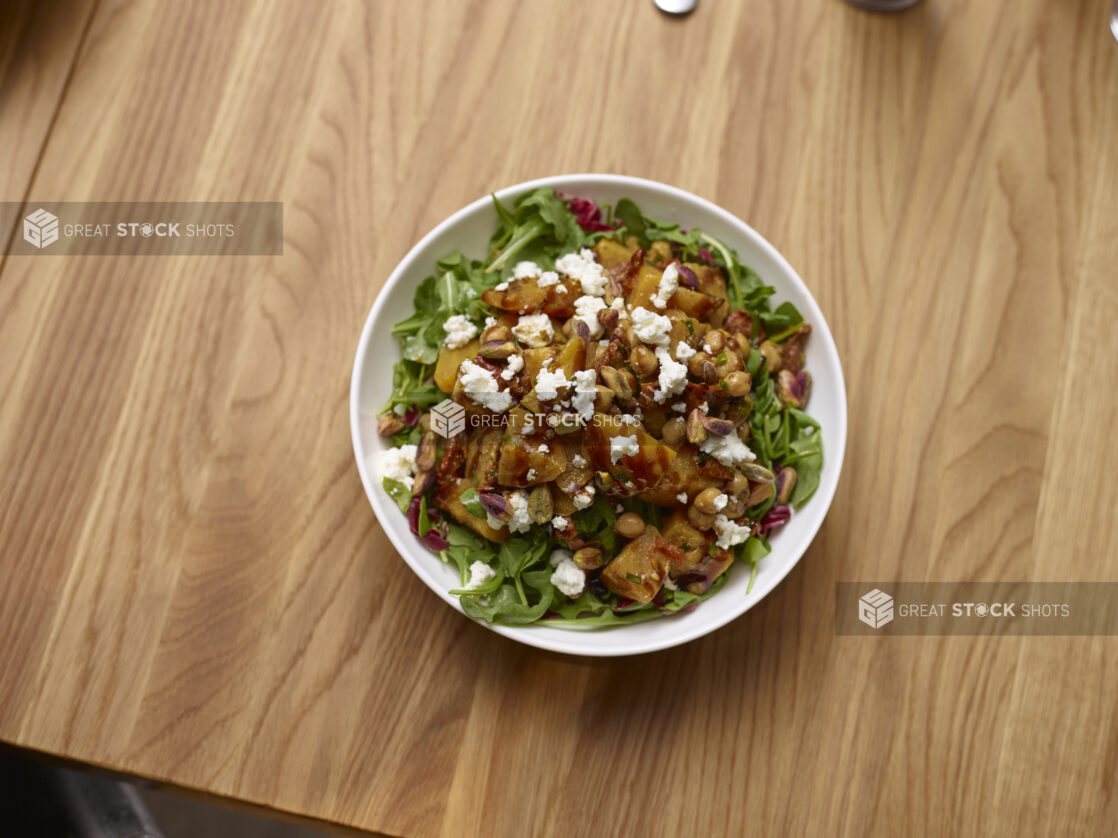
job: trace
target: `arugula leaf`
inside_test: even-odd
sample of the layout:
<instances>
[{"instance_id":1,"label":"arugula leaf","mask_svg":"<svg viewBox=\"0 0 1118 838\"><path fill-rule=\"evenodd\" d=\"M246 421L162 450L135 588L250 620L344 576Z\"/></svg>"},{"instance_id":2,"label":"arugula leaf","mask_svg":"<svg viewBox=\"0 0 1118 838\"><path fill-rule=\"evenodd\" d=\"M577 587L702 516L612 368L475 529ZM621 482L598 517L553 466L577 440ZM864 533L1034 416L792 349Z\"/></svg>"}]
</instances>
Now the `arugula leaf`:
<instances>
[{"instance_id":1,"label":"arugula leaf","mask_svg":"<svg viewBox=\"0 0 1118 838\"><path fill-rule=\"evenodd\" d=\"M540 570L523 574L523 583L539 597L534 604L529 604L522 590L511 584L503 584L495 592L485 596L470 596L461 598L460 602L465 613L473 618L487 622L509 625L518 625L536 622L549 610L555 598L555 587L549 582L550 570Z\"/></svg>"},{"instance_id":2,"label":"arugula leaf","mask_svg":"<svg viewBox=\"0 0 1118 838\"><path fill-rule=\"evenodd\" d=\"M601 236L588 234L579 227L572 212L551 188L542 187L518 196L511 212L502 206L498 211L499 225L490 240L489 264L485 267L486 274L499 271L530 255L537 256L536 260L546 266L564 253L573 251L588 245Z\"/></svg>"},{"instance_id":3,"label":"arugula leaf","mask_svg":"<svg viewBox=\"0 0 1118 838\"><path fill-rule=\"evenodd\" d=\"M460 495L459 499L471 515L478 518L487 518L487 513L480 501L480 495L475 488L469 488Z\"/></svg>"},{"instance_id":4,"label":"arugula leaf","mask_svg":"<svg viewBox=\"0 0 1118 838\"><path fill-rule=\"evenodd\" d=\"M614 212L615 217L622 222L622 229L617 236L622 239L628 234L636 237L641 248L647 250L651 243L646 232L647 224L640 210L634 202L627 198L622 198L617 202Z\"/></svg>"},{"instance_id":5,"label":"arugula leaf","mask_svg":"<svg viewBox=\"0 0 1118 838\"><path fill-rule=\"evenodd\" d=\"M387 494L390 496L400 509L402 513L406 514L411 502L411 492L404 484L391 478L383 478L382 485Z\"/></svg>"}]
</instances>

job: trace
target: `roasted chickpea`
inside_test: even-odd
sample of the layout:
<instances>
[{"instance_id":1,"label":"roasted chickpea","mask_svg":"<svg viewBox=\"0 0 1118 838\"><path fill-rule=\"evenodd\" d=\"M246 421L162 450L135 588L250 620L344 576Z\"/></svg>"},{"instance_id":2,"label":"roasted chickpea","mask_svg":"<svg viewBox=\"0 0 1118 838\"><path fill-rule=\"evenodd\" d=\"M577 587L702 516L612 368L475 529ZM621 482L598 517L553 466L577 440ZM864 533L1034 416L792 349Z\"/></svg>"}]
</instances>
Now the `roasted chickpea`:
<instances>
[{"instance_id":1,"label":"roasted chickpea","mask_svg":"<svg viewBox=\"0 0 1118 838\"><path fill-rule=\"evenodd\" d=\"M709 531L714 523L715 515L701 512L693 505L688 507L687 512L687 517L690 523L699 530L705 531Z\"/></svg>"},{"instance_id":2,"label":"roasted chickpea","mask_svg":"<svg viewBox=\"0 0 1118 838\"><path fill-rule=\"evenodd\" d=\"M767 340L760 343L759 350L765 358L768 371L771 375L776 375L782 367L782 353L780 347L771 341Z\"/></svg>"},{"instance_id":3,"label":"roasted chickpea","mask_svg":"<svg viewBox=\"0 0 1118 838\"><path fill-rule=\"evenodd\" d=\"M726 344L725 336L721 331L713 330L706 335L704 347L707 352L715 356L724 349Z\"/></svg>"},{"instance_id":4,"label":"roasted chickpea","mask_svg":"<svg viewBox=\"0 0 1118 838\"><path fill-rule=\"evenodd\" d=\"M677 416L666 422L662 429L662 441L669 446L676 447L682 445L686 438L686 425L685 420L681 417Z\"/></svg>"},{"instance_id":5,"label":"roasted chickpea","mask_svg":"<svg viewBox=\"0 0 1118 838\"><path fill-rule=\"evenodd\" d=\"M650 377L656 370L658 366L658 361L652 351L643 345L638 345L633 349L630 357L630 361L633 368L638 374L642 378Z\"/></svg>"},{"instance_id":6,"label":"roasted chickpea","mask_svg":"<svg viewBox=\"0 0 1118 838\"><path fill-rule=\"evenodd\" d=\"M723 508L717 503L718 499L722 497L722 493L720 489L714 487L710 487L701 491L695 498L692 505L701 513L711 515L715 515Z\"/></svg>"},{"instance_id":7,"label":"roasted chickpea","mask_svg":"<svg viewBox=\"0 0 1118 838\"><path fill-rule=\"evenodd\" d=\"M634 539L640 536L644 531L645 527L645 523L641 517L633 512L626 512L618 517L614 524L613 528L616 533L621 536L628 539Z\"/></svg>"},{"instance_id":8,"label":"roasted chickpea","mask_svg":"<svg viewBox=\"0 0 1118 838\"><path fill-rule=\"evenodd\" d=\"M733 372L743 370L744 368L744 363L740 354L731 349L721 353L716 357L724 359L719 363L716 358L715 368L718 374L719 378L725 378Z\"/></svg>"},{"instance_id":9,"label":"roasted chickpea","mask_svg":"<svg viewBox=\"0 0 1118 838\"><path fill-rule=\"evenodd\" d=\"M703 362L713 360L707 352L699 351L690 358L687 363L689 373L694 378L701 379L703 372Z\"/></svg>"},{"instance_id":10,"label":"roasted chickpea","mask_svg":"<svg viewBox=\"0 0 1118 838\"><path fill-rule=\"evenodd\" d=\"M745 372L740 370L729 373L724 380L726 385L726 389L729 394L734 397L740 397L745 395L749 392L751 384L750 376Z\"/></svg>"}]
</instances>

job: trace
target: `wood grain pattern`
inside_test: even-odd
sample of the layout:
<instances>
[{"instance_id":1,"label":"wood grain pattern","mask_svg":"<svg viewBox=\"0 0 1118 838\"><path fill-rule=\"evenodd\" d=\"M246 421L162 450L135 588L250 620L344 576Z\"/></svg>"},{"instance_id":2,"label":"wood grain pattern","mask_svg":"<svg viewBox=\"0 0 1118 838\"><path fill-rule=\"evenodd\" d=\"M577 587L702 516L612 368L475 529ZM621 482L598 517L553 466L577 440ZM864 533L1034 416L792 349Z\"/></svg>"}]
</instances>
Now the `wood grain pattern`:
<instances>
[{"instance_id":1,"label":"wood grain pattern","mask_svg":"<svg viewBox=\"0 0 1118 838\"><path fill-rule=\"evenodd\" d=\"M287 238L283 257L7 258L0 281L0 740L301 815L399 835L736 834L1112 834L1118 821L1118 665L1112 638L836 638L832 590L835 580L1118 579L1114 427L1118 420L1118 50L1105 27L1107 0L929 0L901 16L871 17L834 0L710 2L681 22L657 14L650 4L497 0L481 3L152 3L104 0L52 13L61 34L27 55L23 34L0 36L3 98L4 200L284 200ZM346 402L353 345L380 284L414 240L453 210L497 186L566 170L650 176L704 194L749 221L791 259L826 311L844 360L851 414L848 463L830 516L799 568L759 606L727 628L686 647L632 660L589 662L521 649L442 606L395 555L365 501L350 452Z\"/></svg>"}]
</instances>

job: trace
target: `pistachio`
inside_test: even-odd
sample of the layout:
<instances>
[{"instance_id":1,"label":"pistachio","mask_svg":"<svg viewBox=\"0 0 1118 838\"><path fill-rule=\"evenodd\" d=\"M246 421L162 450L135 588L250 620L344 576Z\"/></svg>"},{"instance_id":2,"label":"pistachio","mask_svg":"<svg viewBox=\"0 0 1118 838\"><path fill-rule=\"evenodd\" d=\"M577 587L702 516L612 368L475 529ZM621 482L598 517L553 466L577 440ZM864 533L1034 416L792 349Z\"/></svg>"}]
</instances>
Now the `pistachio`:
<instances>
[{"instance_id":1,"label":"pistachio","mask_svg":"<svg viewBox=\"0 0 1118 838\"><path fill-rule=\"evenodd\" d=\"M706 360L701 363L701 376L704 381L709 384L716 384L719 379L719 374L716 366L712 361Z\"/></svg>"},{"instance_id":2,"label":"pistachio","mask_svg":"<svg viewBox=\"0 0 1118 838\"><path fill-rule=\"evenodd\" d=\"M786 504L789 500L797 482L797 473L793 467L784 467L777 472L776 481L776 490L777 502L781 504Z\"/></svg>"},{"instance_id":3,"label":"pistachio","mask_svg":"<svg viewBox=\"0 0 1118 838\"><path fill-rule=\"evenodd\" d=\"M436 457L436 437L433 431L428 431L422 435L417 451L415 462L418 471L426 471L434 468Z\"/></svg>"},{"instance_id":4,"label":"pistachio","mask_svg":"<svg viewBox=\"0 0 1118 838\"><path fill-rule=\"evenodd\" d=\"M636 394L639 389L637 379L633 372L627 368L619 370L621 376L626 382L630 390L635 394Z\"/></svg>"},{"instance_id":5,"label":"pistachio","mask_svg":"<svg viewBox=\"0 0 1118 838\"><path fill-rule=\"evenodd\" d=\"M506 359L516 352L516 346L511 340L495 340L483 343L480 348L478 354L485 358L493 360L502 360Z\"/></svg>"},{"instance_id":6,"label":"pistachio","mask_svg":"<svg viewBox=\"0 0 1118 838\"><path fill-rule=\"evenodd\" d=\"M417 472L412 488L412 497L419 497L429 492L434 488L436 480L436 472L433 469Z\"/></svg>"},{"instance_id":7,"label":"pistachio","mask_svg":"<svg viewBox=\"0 0 1118 838\"><path fill-rule=\"evenodd\" d=\"M597 570L603 566L603 554L602 550L596 547L586 546L575 551L572 558L576 566L584 570Z\"/></svg>"},{"instance_id":8,"label":"pistachio","mask_svg":"<svg viewBox=\"0 0 1118 838\"><path fill-rule=\"evenodd\" d=\"M378 421L378 434L381 436L391 436L401 431L406 427L406 424L400 416L390 413L381 416Z\"/></svg>"},{"instance_id":9,"label":"pistachio","mask_svg":"<svg viewBox=\"0 0 1118 838\"><path fill-rule=\"evenodd\" d=\"M736 427L741 428L748 418L752 411L753 405L753 401L749 396L728 404L725 410L725 418L731 421Z\"/></svg>"},{"instance_id":10,"label":"pistachio","mask_svg":"<svg viewBox=\"0 0 1118 838\"><path fill-rule=\"evenodd\" d=\"M509 504L503 495L496 493L480 493L479 500L483 508L491 515L496 518L503 520L507 520L510 515Z\"/></svg>"},{"instance_id":11,"label":"pistachio","mask_svg":"<svg viewBox=\"0 0 1118 838\"><path fill-rule=\"evenodd\" d=\"M575 333L585 341L590 341L590 331L589 327L585 321L580 319L581 320L576 321L575 328Z\"/></svg>"},{"instance_id":12,"label":"pistachio","mask_svg":"<svg viewBox=\"0 0 1118 838\"><path fill-rule=\"evenodd\" d=\"M765 359L767 369L770 375L778 373L782 367L782 354L779 346L768 340L764 340L758 348Z\"/></svg>"},{"instance_id":13,"label":"pistachio","mask_svg":"<svg viewBox=\"0 0 1118 838\"><path fill-rule=\"evenodd\" d=\"M597 311L597 319L605 331L610 331L616 326L619 320L620 314L618 310L611 308L605 308Z\"/></svg>"},{"instance_id":14,"label":"pistachio","mask_svg":"<svg viewBox=\"0 0 1118 838\"><path fill-rule=\"evenodd\" d=\"M533 522L543 525L552 519L554 513L554 509L551 491L547 484L536 486L530 493L528 500L528 513Z\"/></svg>"},{"instance_id":15,"label":"pistachio","mask_svg":"<svg viewBox=\"0 0 1118 838\"><path fill-rule=\"evenodd\" d=\"M803 408L809 399L811 387L811 380L810 373L804 370L797 373L782 369L777 378L777 394L781 402L789 407L798 408Z\"/></svg>"},{"instance_id":16,"label":"pistachio","mask_svg":"<svg viewBox=\"0 0 1118 838\"><path fill-rule=\"evenodd\" d=\"M705 414L698 408L694 408L689 414L686 425L687 438L689 442L696 445L706 440L708 435L704 422Z\"/></svg>"},{"instance_id":17,"label":"pistachio","mask_svg":"<svg viewBox=\"0 0 1118 838\"><path fill-rule=\"evenodd\" d=\"M606 365L602 367L599 372L600 376L606 387L610 389L620 401L631 400L633 396L633 390L626 378L614 367Z\"/></svg>"},{"instance_id":18,"label":"pistachio","mask_svg":"<svg viewBox=\"0 0 1118 838\"><path fill-rule=\"evenodd\" d=\"M483 330L480 340L482 344L495 341L508 341L513 339L512 331L507 326L500 324L496 324Z\"/></svg>"},{"instance_id":19,"label":"pistachio","mask_svg":"<svg viewBox=\"0 0 1118 838\"><path fill-rule=\"evenodd\" d=\"M711 435L723 437L728 436L735 431L735 427L733 422L726 419L714 417L699 411L699 416L703 426Z\"/></svg>"},{"instance_id":20,"label":"pistachio","mask_svg":"<svg viewBox=\"0 0 1118 838\"><path fill-rule=\"evenodd\" d=\"M774 490L774 483L762 483L754 486L750 495L747 505L751 507L763 503L773 496Z\"/></svg>"},{"instance_id":21,"label":"pistachio","mask_svg":"<svg viewBox=\"0 0 1118 838\"><path fill-rule=\"evenodd\" d=\"M594 484L597 489L604 491L608 490L613 486L614 482L612 475L607 471L597 471L594 476Z\"/></svg>"},{"instance_id":22,"label":"pistachio","mask_svg":"<svg viewBox=\"0 0 1118 838\"><path fill-rule=\"evenodd\" d=\"M750 483L774 483L775 477L771 471L756 463L750 462L746 462L741 465L741 469Z\"/></svg>"}]
</instances>

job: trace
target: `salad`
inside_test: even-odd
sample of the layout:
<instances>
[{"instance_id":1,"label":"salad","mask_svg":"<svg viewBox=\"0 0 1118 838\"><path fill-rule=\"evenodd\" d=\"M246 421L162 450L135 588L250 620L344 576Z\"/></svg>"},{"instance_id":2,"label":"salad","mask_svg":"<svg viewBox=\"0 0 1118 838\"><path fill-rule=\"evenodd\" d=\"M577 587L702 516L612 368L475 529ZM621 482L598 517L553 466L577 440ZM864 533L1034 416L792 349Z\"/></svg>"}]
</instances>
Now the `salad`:
<instances>
[{"instance_id":1,"label":"salad","mask_svg":"<svg viewBox=\"0 0 1118 838\"><path fill-rule=\"evenodd\" d=\"M805 412L812 385L803 350L812 328L790 302L772 305L773 290L726 245L700 230L649 218L628 198L610 206L540 188L521 195L508 207L493 197L498 219L484 262L450 252L416 290L413 315L392 327L401 344L390 397L379 416L378 431L390 444L377 458L376 471L418 540L459 572L460 585L452 590L469 616L489 623L617 626L689 610L722 588L731 573L749 572L751 587L758 563L770 550L769 539L817 490L823 459L820 425Z\"/></svg>"}]
</instances>

